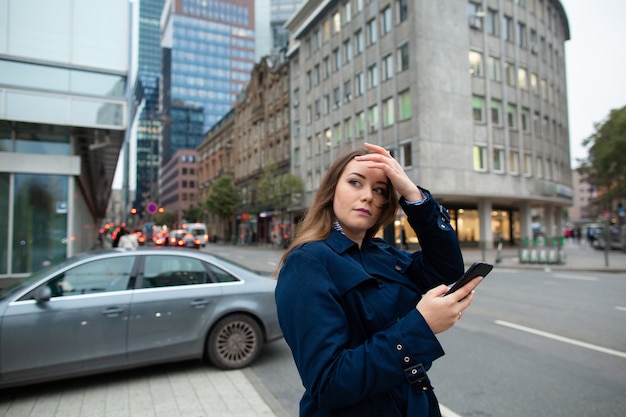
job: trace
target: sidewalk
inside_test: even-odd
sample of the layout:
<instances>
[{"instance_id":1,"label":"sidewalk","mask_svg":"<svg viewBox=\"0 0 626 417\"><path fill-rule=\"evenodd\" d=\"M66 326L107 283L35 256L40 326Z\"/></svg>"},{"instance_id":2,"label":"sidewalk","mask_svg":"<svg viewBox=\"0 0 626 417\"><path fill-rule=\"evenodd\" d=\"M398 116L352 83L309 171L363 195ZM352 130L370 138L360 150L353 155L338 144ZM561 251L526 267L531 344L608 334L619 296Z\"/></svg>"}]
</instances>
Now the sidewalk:
<instances>
[{"instance_id":1,"label":"sidewalk","mask_svg":"<svg viewBox=\"0 0 626 417\"><path fill-rule=\"evenodd\" d=\"M574 242L566 241L562 249L564 255L564 260L561 264L539 263L524 263L520 262L520 254L521 252L519 248L504 248L498 256L498 251L494 249L483 251L473 248L463 249L464 259L467 266L477 260L482 260L493 264L497 267L514 268L523 268L532 269L595 272L626 272L626 252L617 250L605 251L592 248L584 243L578 244Z\"/></svg>"}]
</instances>

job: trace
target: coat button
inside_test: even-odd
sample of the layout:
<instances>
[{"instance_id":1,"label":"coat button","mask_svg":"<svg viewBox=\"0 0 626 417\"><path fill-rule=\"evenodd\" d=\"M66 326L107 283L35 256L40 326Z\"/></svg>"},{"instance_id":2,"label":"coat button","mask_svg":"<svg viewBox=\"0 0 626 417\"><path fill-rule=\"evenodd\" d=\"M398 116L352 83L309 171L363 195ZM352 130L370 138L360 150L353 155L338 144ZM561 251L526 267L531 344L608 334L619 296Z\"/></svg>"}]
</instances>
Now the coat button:
<instances>
[{"instance_id":1,"label":"coat button","mask_svg":"<svg viewBox=\"0 0 626 417\"><path fill-rule=\"evenodd\" d=\"M404 362L406 363L410 362L410 358L407 356L405 357L404 358Z\"/></svg>"},{"instance_id":2,"label":"coat button","mask_svg":"<svg viewBox=\"0 0 626 417\"><path fill-rule=\"evenodd\" d=\"M404 348L403 347L401 344L398 344L396 347L397 350L400 351Z\"/></svg>"},{"instance_id":3,"label":"coat button","mask_svg":"<svg viewBox=\"0 0 626 417\"><path fill-rule=\"evenodd\" d=\"M399 271L403 268L399 265L396 265L395 268L396 271Z\"/></svg>"}]
</instances>

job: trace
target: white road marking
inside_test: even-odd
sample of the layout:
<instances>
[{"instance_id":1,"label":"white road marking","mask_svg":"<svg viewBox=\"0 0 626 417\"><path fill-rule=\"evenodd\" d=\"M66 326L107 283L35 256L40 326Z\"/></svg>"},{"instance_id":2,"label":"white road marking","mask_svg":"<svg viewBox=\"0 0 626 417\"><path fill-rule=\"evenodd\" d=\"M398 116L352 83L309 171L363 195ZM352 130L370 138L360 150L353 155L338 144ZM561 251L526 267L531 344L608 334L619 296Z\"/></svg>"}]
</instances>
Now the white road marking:
<instances>
[{"instance_id":1,"label":"white road marking","mask_svg":"<svg viewBox=\"0 0 626 417\"><path fill-rule=\"evenodd\" d=\"M462 416L454 412L443 405L441 404L439 404L442 417L462 417Z\"/></svg>"},{"instance_id":2,"label":"white road marking","mask_svg":"<svg viewBox=\"0 0 626 417\"><path fill-rule=\"evenodd\" d=\"M626 313L626 307L616 306L615 305L615 309L619 311L625 311Z\"/></svg>"},{"instance_id":3,"label":"white road marking","mask_svg":"<svg viewBox=\"0 0 626 417\"><path fill-rule=\"evenodd\" d=\"M597 277L590 276L586 276L567 274L560 273L556 273L552 276L556 278L571 279L577 280L592 281L598 281Z\"/></svg>"},{"instance_id":4,"label":"white road marking","mask_svg":"<svg viewBox=\"0 0 626 417\"><path fill-rule=\"evenodd\" d=\"M511 328L533 334L551 339L565 343L608 354L626 359L626 352L619 351L584 342L550 333L535 329L500 320L496 320L495 323L499 325Z\"/></svg>"}]
</instances>

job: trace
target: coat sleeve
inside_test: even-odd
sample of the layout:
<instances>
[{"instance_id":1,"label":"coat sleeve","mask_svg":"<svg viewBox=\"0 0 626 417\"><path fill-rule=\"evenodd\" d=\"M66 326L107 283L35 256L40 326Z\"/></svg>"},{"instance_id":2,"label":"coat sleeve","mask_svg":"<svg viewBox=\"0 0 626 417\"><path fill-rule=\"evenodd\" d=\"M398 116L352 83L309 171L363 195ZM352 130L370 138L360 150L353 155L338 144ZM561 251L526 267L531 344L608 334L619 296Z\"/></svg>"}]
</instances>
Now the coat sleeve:
<instances>
[{"instance_id":1,"label":"coat sleeve","mask_svg":"<svg viewBox=\"0 0 626 417\"><path fill-rule=\"evenodd\" d=\"M332 273L325 264L318 260L320 254L296 249L288 257L279 274L276 295L279 320L285 339L290 347L303 383L308 393L319 408L329 410L345 407L373 397L409 380L410 369L421 364L425 369L429 368L433 360L443 355L443 349L419 312L414 309L358 346L349 346L350 319L347 315L339 292L332 279Z\"/></svg>"},{"instance_id":2,"label":"coat sleeve","mask_svg":"<svg viewBox=\"0 0 626 417\"><path fill-rule=\"evenodd\" d=\"M404 199L400 199L400 204L407 217L408 222L416 233L420 244L421 250L412 254L413 262L407 274L411 277L419 277L418 284L424 292L441 284L451 284L461 276L464 270L464 263L456 232L450 223L450 216L446 208L437 202L428 191L420 188L423 194L429 197L422 205L407 204Z\"/></svg>"}]
</instances>

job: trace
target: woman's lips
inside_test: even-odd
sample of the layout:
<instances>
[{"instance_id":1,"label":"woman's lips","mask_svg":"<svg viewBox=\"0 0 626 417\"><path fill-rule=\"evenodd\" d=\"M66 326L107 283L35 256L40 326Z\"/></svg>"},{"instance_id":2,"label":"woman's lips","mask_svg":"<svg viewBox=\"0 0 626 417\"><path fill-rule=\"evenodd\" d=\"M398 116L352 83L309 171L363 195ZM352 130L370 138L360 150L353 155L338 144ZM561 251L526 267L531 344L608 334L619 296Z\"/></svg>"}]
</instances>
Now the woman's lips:
<instances>
[{"instance_id":1,"label":"woman's lips","mask_svg":"<svg viewBox=\"0 0 626 417\"><path fill-rule=\"evenodd\" d=\"M369 215L367 216L371 215L371 212L369 210L365 209L356 209L356 211L362 214Z\"/></svg>"}]
</instances>

